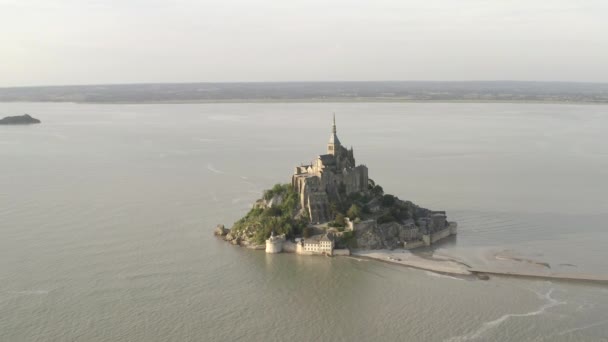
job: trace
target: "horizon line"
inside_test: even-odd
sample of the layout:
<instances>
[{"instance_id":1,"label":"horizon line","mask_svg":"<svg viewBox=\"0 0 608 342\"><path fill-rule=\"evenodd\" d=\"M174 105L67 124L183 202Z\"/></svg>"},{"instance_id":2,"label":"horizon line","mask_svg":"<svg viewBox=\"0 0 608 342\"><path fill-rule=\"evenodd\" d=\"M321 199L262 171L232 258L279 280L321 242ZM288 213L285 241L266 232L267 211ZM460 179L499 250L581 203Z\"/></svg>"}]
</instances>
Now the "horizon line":
<instances>
[{"instance_id":1,"label":"horizon line","mask_svg":"<svg viewBox=\"0 0 608 342\"><path fill-rule=\"evenodd\" d=\"M484 82L491 83L551 83L574 84L583 84L608 85L608 81L603 82L591 81L563 81L531 80L507 80L496 79L492 80L347 80L313 80L299 81L295 80L287 81L196 81L174 82L136 82L114 83L92 83L70 84L51 84L29 85L7 86L0 86L0 89L31 88L54 87L81 87L104 86L146 85L165 85L188 84L285 84L308 83L402 83L410 82L413 83L480 83Z\"/></svg>"}]
</instances>

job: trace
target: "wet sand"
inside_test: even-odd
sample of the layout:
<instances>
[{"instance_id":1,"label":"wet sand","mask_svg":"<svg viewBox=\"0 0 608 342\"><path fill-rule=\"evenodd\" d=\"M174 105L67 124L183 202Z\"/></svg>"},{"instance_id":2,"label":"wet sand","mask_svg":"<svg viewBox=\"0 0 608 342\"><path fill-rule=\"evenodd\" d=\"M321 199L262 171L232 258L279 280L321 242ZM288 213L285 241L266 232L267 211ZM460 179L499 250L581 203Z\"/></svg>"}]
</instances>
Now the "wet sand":
<instances>
[{"instance_id":1,"label":"wet sand","mask_svg":"<svg viewBox=\"0 0 608 342\"><path fill-rule=\"evenodd\" d=\"M372 259L395 264L436 272L457 275L470 275L472 274L466 265L446 258L424 258L406 250L355 250L351 251L351 255L366 258Z\"/></svg>"},{"instance_id":2,"label":"wet sand","mask_svg":"<svg viewBox=\"0 0 608 342\"><path fill-rule=\"evenodd\" d=\"M492 275L543 279L565 281L571 281L590 282L604 284L608 284L608 275L580 274L541 272L532 269L508 270L504 270L489 267L481 268L471 267L454 259L440 256L424 257L419 256L407 250L353 250L351 255L414 268L440 273L459 276L475 275L479 277L485 275Z\"/></svg>"}]
</instances>

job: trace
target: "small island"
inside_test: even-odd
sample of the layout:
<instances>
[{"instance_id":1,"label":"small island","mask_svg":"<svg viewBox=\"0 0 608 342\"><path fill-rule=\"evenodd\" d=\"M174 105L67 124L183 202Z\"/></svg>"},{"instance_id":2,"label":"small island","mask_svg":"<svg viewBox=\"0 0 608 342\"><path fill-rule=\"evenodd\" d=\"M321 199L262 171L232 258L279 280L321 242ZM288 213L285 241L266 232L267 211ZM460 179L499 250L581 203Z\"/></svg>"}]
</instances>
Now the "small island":
<instances>
[{"instance_id":1,"label":"small island","mask_svg":"<svg viewBox=\"0 0 608 342\"><path fill-rule=\"evenodd\" d=\"M41 123L41 121L37 119L32 117L28 114L23 114L25 115L17 116L9 116L2 119L0 119L0 125L17 125L36 124Z\"/></svg>"},{"instance_id":2,"label":"small island","mask_svg":"<svg viewBox=\"0 0 608 342\"><path fill-rule=\"evenodd\" d=\"M448 222L445 211L432 211L386 193L382 187L369 178L367 165L356 165L353 148L345 148L338 138L334 115L331 134L327 146L327 153L318 156L313 162L296 167L289 184L277 184L271 189L265 191L262 198L256 201L250 211L229 229L219 224L214 234L235 245L257 249L263 249L268 253L290 252L308 255L350 255L350 251L411 249L431 245L457 232L457 222Z\"/></svg>"}]
</instances>

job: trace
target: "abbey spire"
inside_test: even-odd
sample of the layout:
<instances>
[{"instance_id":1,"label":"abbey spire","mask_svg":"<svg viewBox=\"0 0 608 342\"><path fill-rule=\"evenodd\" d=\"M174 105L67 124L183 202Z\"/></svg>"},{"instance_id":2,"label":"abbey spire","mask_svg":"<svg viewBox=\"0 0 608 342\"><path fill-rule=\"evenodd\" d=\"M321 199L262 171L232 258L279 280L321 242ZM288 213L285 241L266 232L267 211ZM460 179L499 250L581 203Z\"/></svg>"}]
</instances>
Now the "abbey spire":
<instances>
[{"instance_id":1,"label":"abbey spire","mask_svg":"<svg viewBox=\"0 0 608 342\"><path fill-rule=\"evenodd\" d=\"M333 120L332 133L335 134L337 133L336 125L335 120L335 113L333 113Z\"/></svg>"},{"instance_id":2,"label":"abbey spire","mask_svg":"<svg viewBox=\"0 0 608 342\"><path fill-rule=\"evenodd\" d=\"M336 155L337 151L338 151L340 146L340 142L337 136L337 131L335 119L335 112L333 116L333 121L332 130L328 144L327 153L332 155Z\"/></svg>"}]
</instances>

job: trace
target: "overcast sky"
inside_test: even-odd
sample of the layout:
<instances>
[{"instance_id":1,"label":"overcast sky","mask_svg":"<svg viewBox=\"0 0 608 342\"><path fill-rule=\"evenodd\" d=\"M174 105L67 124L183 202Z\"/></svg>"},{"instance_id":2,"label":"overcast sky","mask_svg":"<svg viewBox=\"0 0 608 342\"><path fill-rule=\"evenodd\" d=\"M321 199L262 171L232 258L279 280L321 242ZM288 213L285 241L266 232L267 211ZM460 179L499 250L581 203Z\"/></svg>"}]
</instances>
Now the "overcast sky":
<instances>
[{"instance_id":1,"label":"overcast sky","mask_svg":"<svg viewBox=\"0 0 608 342\"><path fill-rule=\"evenodd\" d=\"M544 80L608 82L608 0L579 0L413 0L346 0L342 1L322 0L228 0L210 1L176 0L0 0L0 86L159 82L348 80Z\"/></svg>"}]
</instances>

